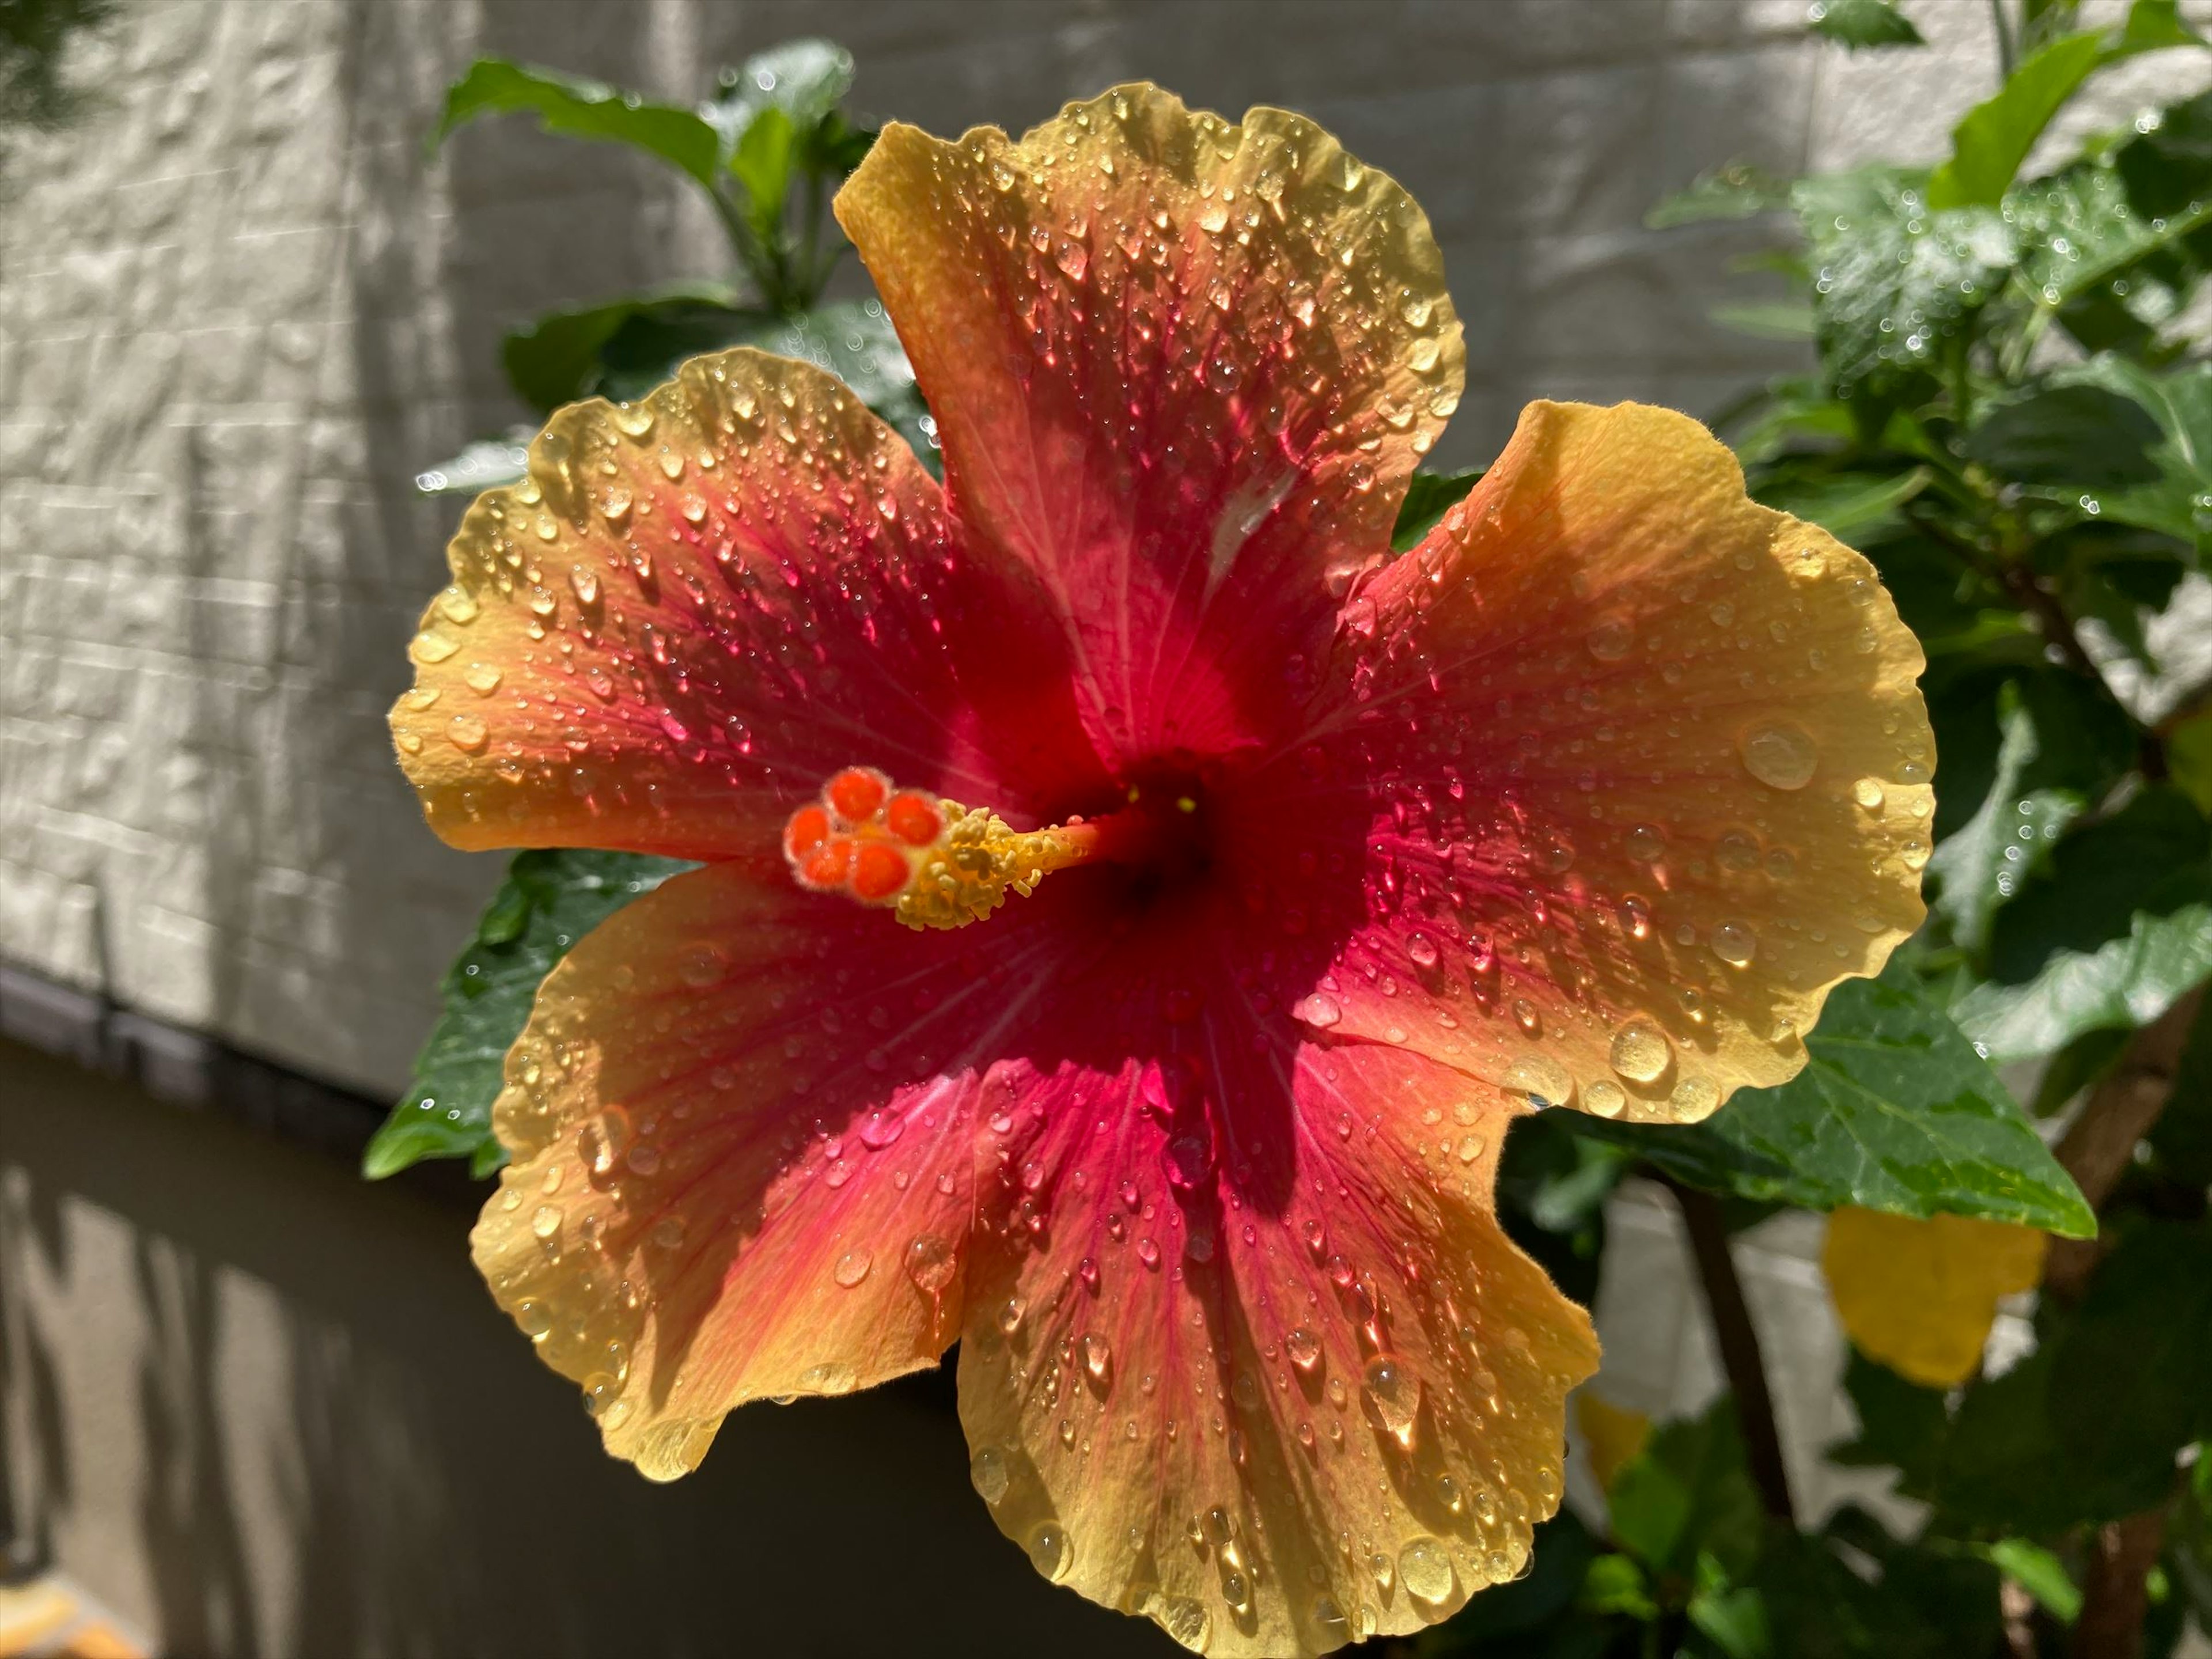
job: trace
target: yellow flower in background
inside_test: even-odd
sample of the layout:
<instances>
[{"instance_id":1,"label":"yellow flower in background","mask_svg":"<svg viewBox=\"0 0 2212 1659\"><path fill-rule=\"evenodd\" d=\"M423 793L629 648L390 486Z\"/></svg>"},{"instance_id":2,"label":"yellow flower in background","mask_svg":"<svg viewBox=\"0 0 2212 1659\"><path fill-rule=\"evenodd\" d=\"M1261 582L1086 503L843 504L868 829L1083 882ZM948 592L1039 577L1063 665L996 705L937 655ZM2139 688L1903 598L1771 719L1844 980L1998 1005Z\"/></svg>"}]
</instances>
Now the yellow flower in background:
<instances>
[{"instance_id":1,"label":"yellow flower in background","mask_svg":"<svg viewBox=\"0 0 2212 1659\"><path fill-rule=\"evenodd\" d=\"M1844 1330L1861 1351L1923 1387L1949 1389L1967 1382L1979 1364L2001 1299L2033 1288L2039 1281L2049 1237L2040 1230L1941 1213L1927 1220L1846 1206L1830 1216L1822 1263Z\"/></svg>"}]
</instances>

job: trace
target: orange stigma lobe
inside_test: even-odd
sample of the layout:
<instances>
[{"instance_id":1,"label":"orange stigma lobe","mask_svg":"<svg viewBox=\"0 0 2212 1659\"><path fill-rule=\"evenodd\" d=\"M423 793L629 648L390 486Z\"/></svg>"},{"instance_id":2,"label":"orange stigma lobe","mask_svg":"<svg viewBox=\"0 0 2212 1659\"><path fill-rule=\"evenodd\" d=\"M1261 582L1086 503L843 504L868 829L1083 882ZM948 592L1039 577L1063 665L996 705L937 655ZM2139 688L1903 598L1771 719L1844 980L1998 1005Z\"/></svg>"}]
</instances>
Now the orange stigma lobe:
<instances>
[{"instance_id":1,"label":"orange stigma lobe","mask_svg":"<svg viewBox=\"0 0 2212 1659\"><path fill-rule=\"evenodd\" d=\"M782 849L797 883L811 890L841 893L865 905L893 908L900 922L915 929L956 927L985 917L1004 902L1008 890L1025 897L1046 873L1093 859L1123 855L1126 839L1106 833L1115 819L1080 820L1037 831L1017 831L994 813L914 790L897 788L879 769L857 766L843 769L824 782L819 799L793 811L784 828Z\"/></svg>"}]
</instances>

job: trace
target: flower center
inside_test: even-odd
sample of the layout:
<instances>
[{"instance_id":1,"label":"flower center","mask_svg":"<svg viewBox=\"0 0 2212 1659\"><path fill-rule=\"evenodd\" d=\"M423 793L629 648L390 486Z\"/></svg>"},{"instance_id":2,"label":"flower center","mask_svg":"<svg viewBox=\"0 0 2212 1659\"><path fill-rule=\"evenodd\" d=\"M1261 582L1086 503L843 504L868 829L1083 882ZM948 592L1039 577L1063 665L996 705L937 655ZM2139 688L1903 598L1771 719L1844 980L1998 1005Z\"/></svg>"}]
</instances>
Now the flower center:
<instances>
[{"instance_id":1,"label":"flower center","mask_svg":"<svg viewBox=\"0 0 2212 1659\"><path fill-rule=\"evenodd\" d=\"M828 780L817 801L799 808L786 823L782 848L796 880L810 890L842 893L862 904L894 909L899 922L915 929L959 927L988 916L1003 903L1009 890L1025 897L1051 872L1088 862L1153 863L1172 837L1163 834L1163 809L1133 788L1129 807L1097 818L1071 817L1066 823L1033 831L1018 831L989 810L898 787L873 767L849 767ZM1168 805L1165 814L1196 812L1196 799L1185 795Z\"/></svg>"}]
</instances>

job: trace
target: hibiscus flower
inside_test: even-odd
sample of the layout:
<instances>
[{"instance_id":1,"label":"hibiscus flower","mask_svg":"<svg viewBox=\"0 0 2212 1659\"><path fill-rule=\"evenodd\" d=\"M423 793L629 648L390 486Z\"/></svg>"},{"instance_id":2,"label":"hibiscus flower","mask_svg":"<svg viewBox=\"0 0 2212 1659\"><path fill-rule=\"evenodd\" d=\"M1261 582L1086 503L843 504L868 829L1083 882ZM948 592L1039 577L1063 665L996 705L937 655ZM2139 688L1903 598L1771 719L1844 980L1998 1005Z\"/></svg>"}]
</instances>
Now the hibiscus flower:
<instances>
[{"instance_id":1,"label":"hibiscus flower","mask_svg":"<svg viewBox=\"0 0 2212 1659\"><path fill-rule=\"evenodd\" d=\"M529 477L471 507L412 652L419 676L392 715L400 757L438 833L459 848L582 845L701 860L586 937L543 986L495 1115L511 1161L473 1236L481 1271L549 1365L580 1384L610 1450L661 1480L690 1470L741 1401L845 1392L936 1363L955 1340L975 1486L1040 1571L1213 1654L1310 1653L1431 1621L1527 1566L1534 1528L1561 1498L1564 1397L1596 1364L1590 1323L1504 1235L1492 1203L1498 1151L1516 1116L1542 1109L1679 1122L1795 1073L1826 989L1877 967L1920 918L1932 757L1914 644L1867 562L1819 530L1749 502L1730 454L1692 420L1654 408L1534 404L1483 481L1409 554L1389 551L1400 502L1462 390L1463 340L1426 220L1403 191L1300 117L1261 108L1237 125L1136 85L1071 107L1018 143L985 128L951 143L893 125L837 199L943 433L945 485L831 377L750 349L700 358L637 405L566 408L532 447Z\"/></svg>"}]
</instances>

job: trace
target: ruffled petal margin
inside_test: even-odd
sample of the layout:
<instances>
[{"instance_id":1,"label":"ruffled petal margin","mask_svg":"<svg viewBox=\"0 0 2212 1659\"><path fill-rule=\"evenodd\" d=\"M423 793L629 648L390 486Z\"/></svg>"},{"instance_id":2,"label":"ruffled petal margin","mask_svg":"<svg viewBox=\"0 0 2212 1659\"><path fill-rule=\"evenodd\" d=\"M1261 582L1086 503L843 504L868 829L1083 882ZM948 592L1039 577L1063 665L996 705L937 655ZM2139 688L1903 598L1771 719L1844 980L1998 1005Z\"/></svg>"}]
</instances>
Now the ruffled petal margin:
<instances>
[{"instance_id":1,"label":"ruffled petal margin","mask_svg":"<svg viewBox=\"0 0 2212 1659\"><path fill-rule=\"evenodd\" d=\"M1308 1654L1433 1622L1526 1566L1532 1529L1559 1501L1565 1393L1595 1368L1596 1346L1587 1320L1502 1233L1491 1206L1497 1151L1514 1109L1494 1091L1419 1057L1357 1043L1224 1051L1200 1038L1190 1056L1133 1061L1114 1073L1011 1061L989 1076L959 1389L975 1486L1041 1572L1107 1606L1151 1617L1188 1647L1219 1656ZM1203 1109L1191 1098L1209 1066L1236 1073Z\"/></svg>"},{"instance_id":2,"label":"ruffled petal margin","mask_svg":"<svg viewBox=\"0 0 2212 1659\"><path fill-rule=\"evenodd\" d=\"M679 875L596 928L548 976L525 1033L509 1055L495 1126L514 1158L471 1237L476 1261L495 1296L556 1370L580 1384L610 1450L661 1480L696 1467L726 1412L750 1399L843 1393L933 1364L959 1332L971 1218L978 1044L1036 975L1018 927L1002 928L989 953L894 927L881 913L797 891L780 871L766 881L727 863Z\"/></svg>"},{"instance_id":3,"label":"ruffled petal margin","mask_svg":"<svg viewBox=\"0 0 2212 1659\"><path fill-rule=\"evenodd\" d=\"M885 299L943 434L949 491L964 535L1022 560L1042 578L1079 661L1085 716L1103 753L1134 762L1181 750L1220 757L1277 732L1315 684L1334 605L1327 585L1384 549L1410 473L1459 401L1464 347L1427 219L1401 188L1300 116L1259 107L1236 125L1149 85L1130 85L1074 106L1015 143L996 128L975 128L954 143L891 123L837 198L836 210Z\"/></svg>"},{"instance_id":4,"label":"ruffled petal margin","mask_svg":"<svg viewBox=\"0 0 2212 1659\"><path fill-rule=\"evenodd\" d=\"M1826 992L1845 976L1873 975L1923 917L1919 874L1929 856L1934 744L1917 682L1923 658L1869 562L1821 530L1749 501L1735 458L1694 420L1661 409L1532 404L1497 465L1416 551L1382 569L1346 604L1337 710L1249 786L1240 811L1299 829L1284 842L1365 849L1346 874L1280 877L1320 909L1283 953L1310 992L1297 1010L1313 1027L1413 1048L1521 1096L1630 1120L1694 1121L1740 1086L1773 1085L1797 1073Z\"/></svg>"},{"instance_id":5,"label":"ruffled petal margin","mask_svg":"<svg viewBox=\"0 0 2212 1659\"><path fill-rule=\"evenodd\" d=\"M557 412L532 447L528 477L477 500L448 550L453 582L430 604L410 649L417 680L391 712L398 757L438 834L459 847L582 846L696 858L774 854L784 817L835 770L856 762L1015 814L1101 778L1074 719L1064 653L1020 573L965 556L949 538L938 487L901 440L836 379L811 366L743 349L693 360L635 406L588 400Z\"/></svg>"}]
</instances>

